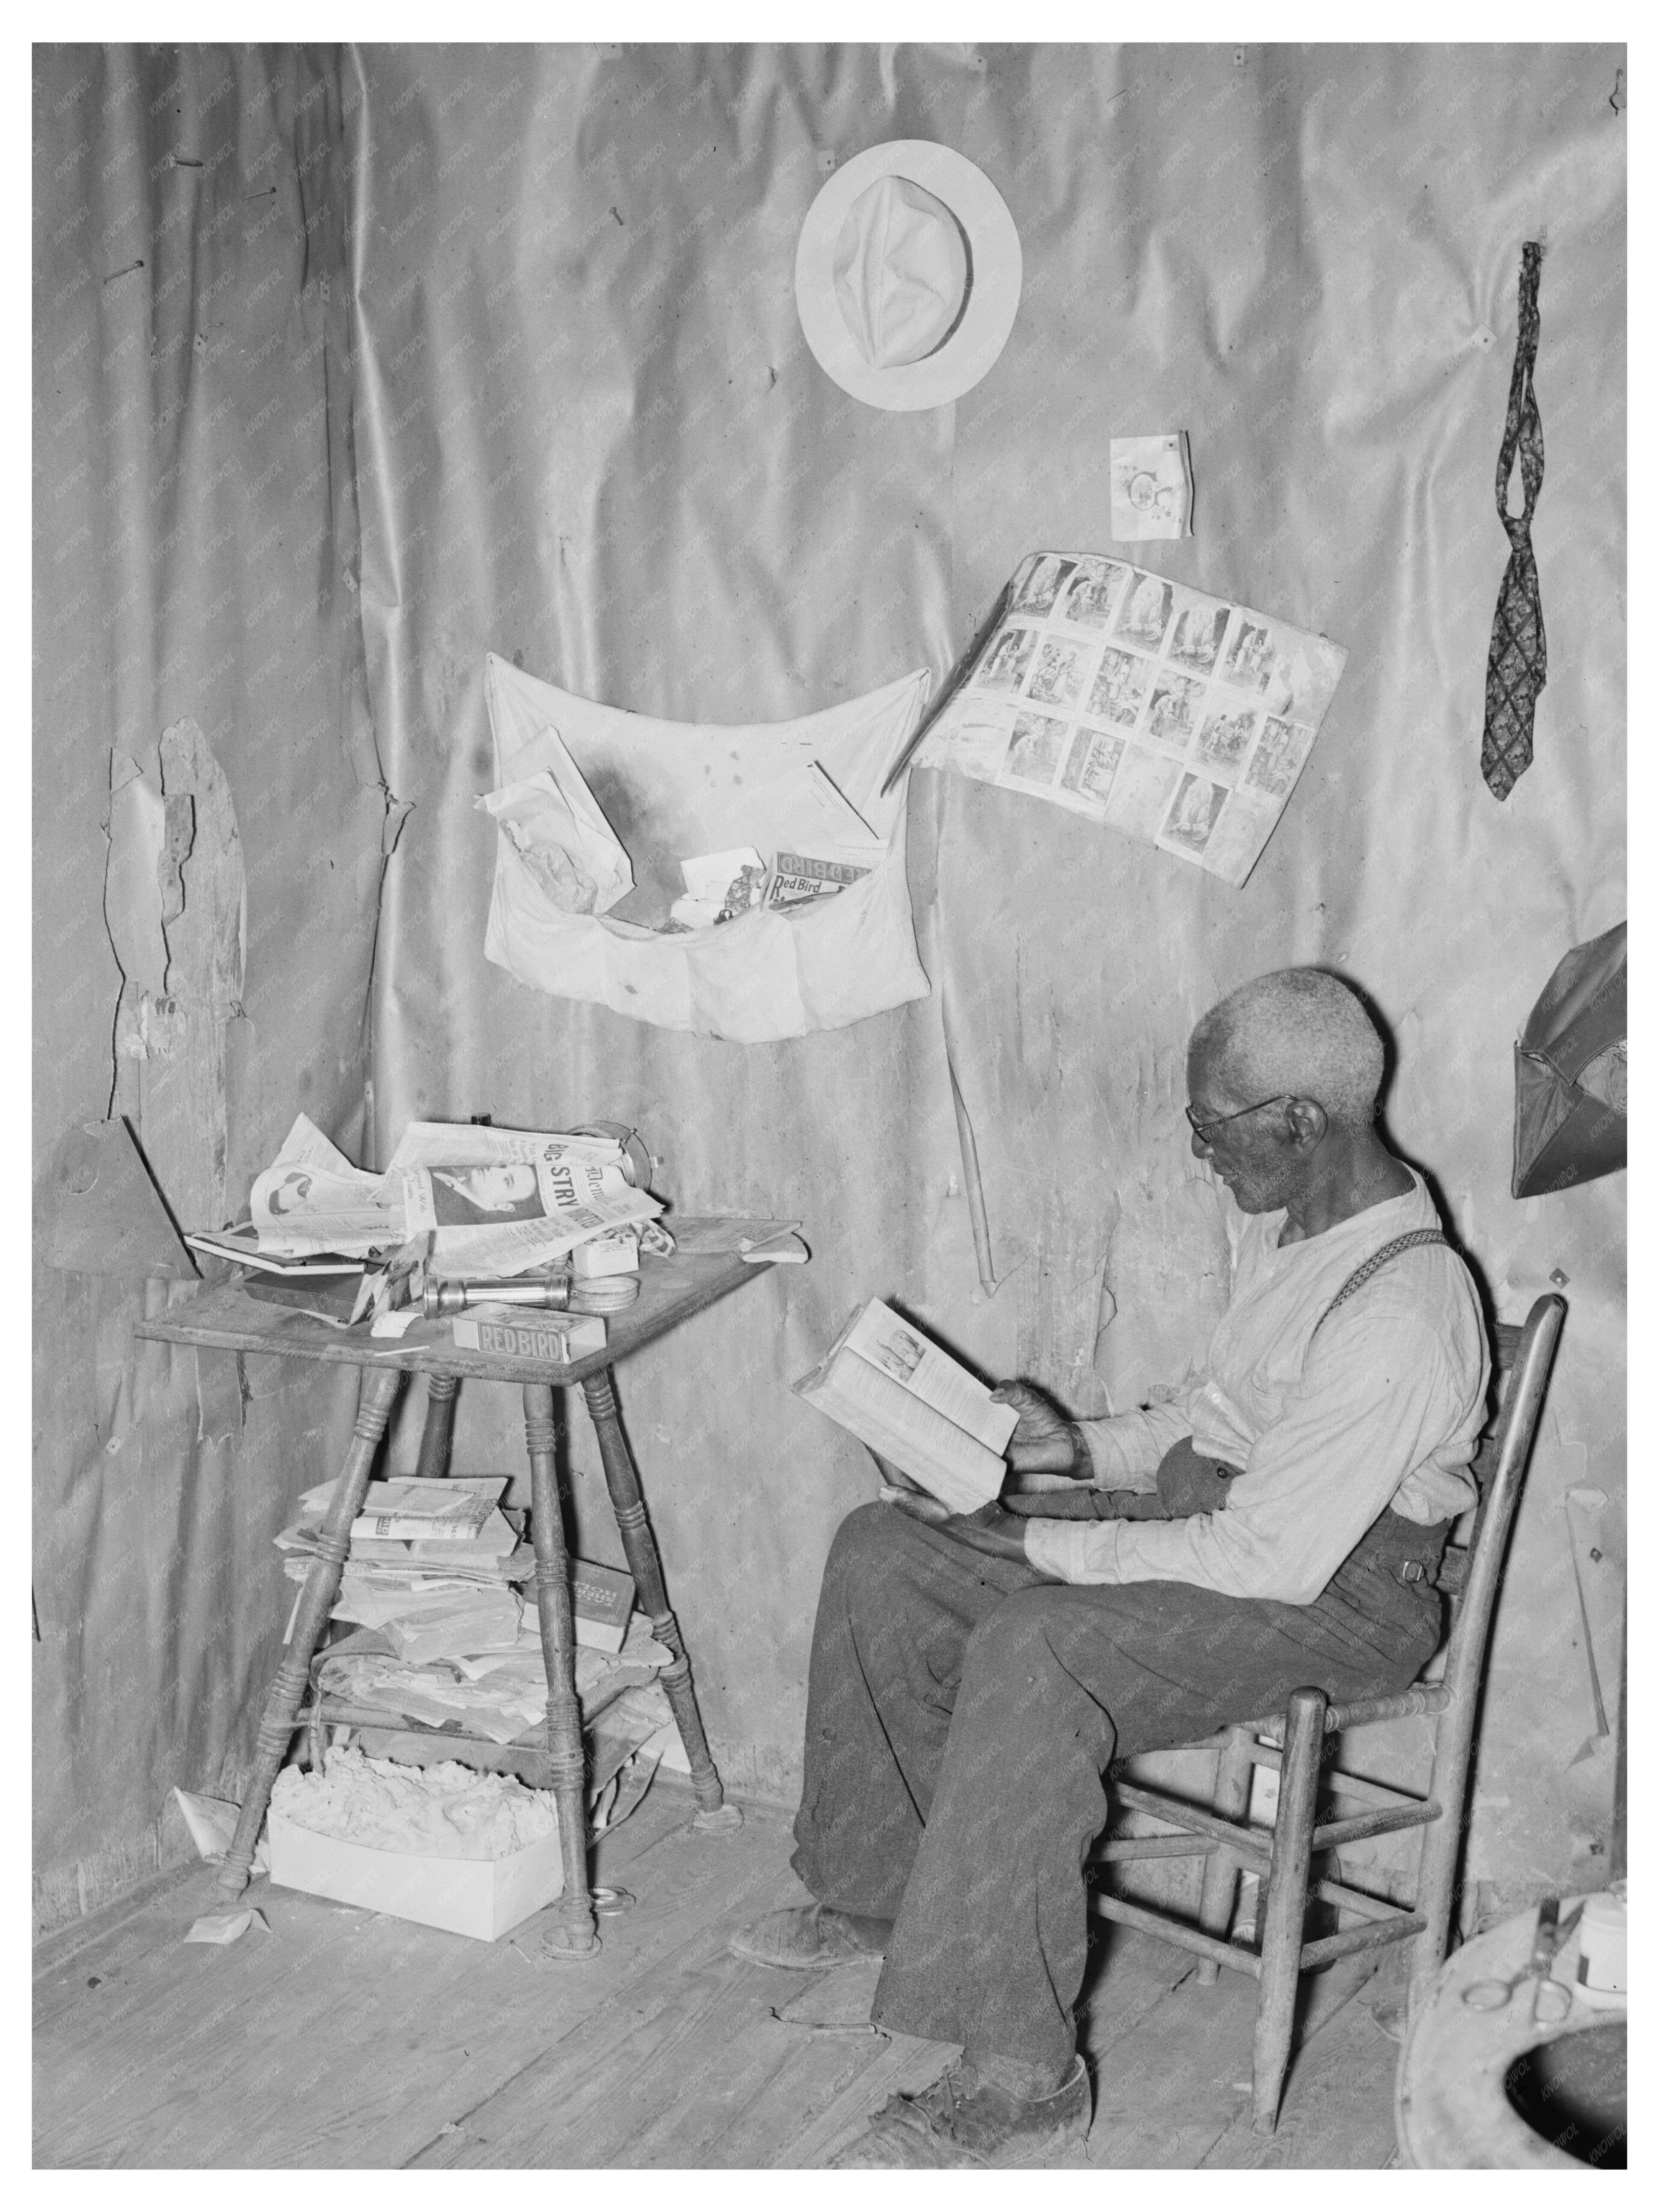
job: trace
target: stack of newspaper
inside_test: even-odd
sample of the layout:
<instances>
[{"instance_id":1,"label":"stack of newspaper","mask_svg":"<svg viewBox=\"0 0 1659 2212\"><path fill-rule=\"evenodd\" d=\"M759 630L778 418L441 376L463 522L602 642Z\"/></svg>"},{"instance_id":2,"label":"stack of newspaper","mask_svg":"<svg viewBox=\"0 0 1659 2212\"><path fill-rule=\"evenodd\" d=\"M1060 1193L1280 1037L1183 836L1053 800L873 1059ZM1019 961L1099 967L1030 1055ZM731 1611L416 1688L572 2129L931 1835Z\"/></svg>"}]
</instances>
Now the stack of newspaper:
<instances>
[{"instance_id":1,"label":"stack of newspaper","mask_svg":"<svg viewBox=\"0 0 1659 2212\"><path fill-rule=\"evenodd\" d=\"M533 1550L520 1540L498 1504L508 1477L491 1475L441 1481L416 1480L372 1483L356 1521L333 1618L384 1631L400 1658L415 1662L510 1650L517 1641L524 1607L512 1586L533 1572ZM331 1481L304 1494L298 1522L276 1537L289 1577L302 1583L320 1542L321 1527L336 1486Z\"/></svg>"},{"instance_id":2,"label":"stack of newspaper","mask_svg":"<svg viewBox=\"0 0 1659 2212\"><path fill-rule=\"evenodd\" d=\"M389 1726L401 1718L438 1728L448 1723L502 1744L518 1741L538 1729L545 1717L548 1698L545 1664L533 1608L527 1607L518 1641L507 1650L422 1664L361 1648L346 1648L324 1657L319 1683L326 1697L385 1711ZM621 1649L612 1653L580 1645L575 1655L575 1684L585 1726L629 1688L651 1682L673 1655L651 1637L646 1622L635 1614Z\"/></svg>"},{"instance_id":3,"label":"stack of newspaper","mask_svg":"<svg viewBox=\"0 0 1659 2212\"><path fill-rule=\"evenodd\" d=\"M252 1186L249 1221L223 1231L191 1235L192 1248L265 1273L350 1273L391 1256L413 1239L430 1235L430 1261L446 1275L524 1273L562 1258L588 1241L644 1224L663 1212L662 1203L635 1182L635 1170L623 1145L611 1137L508 1130L476 1124L410 1123L383 1175L358 1169L301 1113L274 1162Z\"/></svg>"},{"instance_id":4,"label":"stack of newspaper","mask_svg":"<svg viewBox=\"0 0 1659 2212\"><path fill-rule=\"evenodd\" d=\"M534 1574L534 1548L520 1539L499 1502L509 1479L504 1474L436 1480L413 1478L371 1484L356 1519L332 1617L362 1632L323 1659L319 1680L326 1695L433 1727L452 1723L502 1743L515 1741L543 1719L548 1695L537 1606L514 1588ZM633 1610L634 1583L626 1571L577 1559L571 1562L578 1694L589 1717L629 1687L649 1681L672 1656ZM336 1490L331 1481L303 1494L298 1520L276 1538L288 1577L302 1583L319 1547L323 1521Z\"/></svg>"}]
</instances>

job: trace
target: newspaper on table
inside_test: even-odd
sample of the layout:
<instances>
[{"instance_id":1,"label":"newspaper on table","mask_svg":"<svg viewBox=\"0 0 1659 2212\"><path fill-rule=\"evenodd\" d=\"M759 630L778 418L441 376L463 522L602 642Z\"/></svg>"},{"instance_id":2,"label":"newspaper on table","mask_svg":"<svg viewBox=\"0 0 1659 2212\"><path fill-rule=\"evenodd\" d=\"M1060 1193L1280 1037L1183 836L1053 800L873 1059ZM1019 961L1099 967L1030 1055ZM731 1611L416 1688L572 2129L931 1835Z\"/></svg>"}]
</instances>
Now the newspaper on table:
<instances>
[{"instance_id":1,"label":"newspaper on table","mask_svg":"<svg viewBox=\"0 0 1659 2212\"><path fill-rule=\"evenodd\" d=\"M944 712L916 755L918 765L945 769L1049 800L1243 885L1266 844L1304 765L1346 660L1346 648L1231 599L1221 599L1113 556L1043 552L1029 556L1014 574L1007 613L983 649L968 683Z\"/></svg>"},{"instance_id":2,"label":"newspaper on table","mask_svg":"<svg viewBox=\"0 0 1659 2212\"><path fill-rule=\"evenodd\" d=\"M433 1232L432 1263L443 1273L512 1275L548 1264L588 1239L652 1220L664 1210L661 1202L631 1182L623 1148L611 1138L432 1122L409 1123L383 1175L358 1169L301 1113L272 1165L255 1180L250 1199L250 1232L258 1251L291 1255L328 1253L362 1256L387 1255L422 1232Z\"/></svg>"},{"instance_id":3,"label":"newspaper on table","mask_svg":"<svg viewBox=\"0 0 1659 2212\"><path fill-rule=\"evenodd\" d=\"M356 1168L304 1113L298 1115L274 1162L253 1182L249 1205L251 1224L261 1250L293 1256L332 1252L356 1257L395 1249L404 1239L401 1204L395 1192L387 1192L385 1176Z\"/></svg>"},{"instance_id":4,"label":"newspaper on table","mask_svg":"<svg viewBox=\"0 0 1659 2212\"><path fill-rule=\"evenodd\" d=\"M406 1237L435 1231L433 1261L441 1272L516 1273L546 1264L592 1237L652 1219L664 1211L661 1202L630 1182L622 1146L609 1138L510 1131L483 1126L416 1122L409 1124L388 1165L387 1178L400 1177Z\"/></svg>"}]
</instances>

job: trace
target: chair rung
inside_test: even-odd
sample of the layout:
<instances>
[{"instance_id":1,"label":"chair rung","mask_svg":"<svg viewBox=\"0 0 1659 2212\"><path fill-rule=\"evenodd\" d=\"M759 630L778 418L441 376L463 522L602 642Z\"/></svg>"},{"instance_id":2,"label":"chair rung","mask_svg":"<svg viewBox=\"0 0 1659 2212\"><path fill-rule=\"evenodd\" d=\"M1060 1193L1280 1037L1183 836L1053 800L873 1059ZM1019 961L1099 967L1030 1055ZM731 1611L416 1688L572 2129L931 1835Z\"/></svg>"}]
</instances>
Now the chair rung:
<instances>
[{"instance_id":1,"label":"chair rung","mask_svg":"<svg viewBox=\"0 0 1659 2212\"><path fill-rule=\"evenodd\" d=\"M1443 1684L1419 1685L1394 1696L1327 1706L1325 1733L1333 1734L1368 1724L1421 1715L1437 1715L1446 1711L1451 1701L1450 1692ZM1282 1746L1285 1717L1281 1712L1242 1724L1277 1746Z\"/></svg>"},{"instance_id":2,"label":"chair rung","mask_svg":"<svg viewBox=\"0 0 1659 2212\"><path fill-rule=\"evenodd\" d=\"M1143 1860L1206 1856L1224 1847L1210 1838L1153 1836L1109 1838L1091 1854L1091 1863L1131 1862Z\"/></svg>"},{"instance_id":3,"label":"chair rung","mask_svg":"<svg viewBox=\"0 0 1659 2212\"><path fill-rule=\"evenodd\" d=\"M1412 1793L1335 1770L1322 1778L1322 1786L1334 1795L1382 1805L1407 1807L1419 1805L1425 1802ZM1251 1749L1252 1764L1273 1771L1282 1771L1283 1753L1279 1747L1257 1745ZM1220 1748L1225 1739L1218 1739L1216 1743L1190 1747L1194 1748Z\"/></svg>"},{"instance_id":4,"label":"chair rung","mask_svg":"<svg viewBox=\"0 0 1659 2212\"><path fill-rule=\"evenodd\" d=\"M1233 1850L1250 1870L1265 1870L1268 1863L1271 1838L1267 1832L1255 1830L1202 1808L1138 1785L1115 1784L1112 1794L1121 1804L1148 1814L1193 1833L1209 1837Z\"/></svg>"},{"instance_id":5,"label":"chair rung","mask_svg":"<svg viewBox=\"0 0 1659 2212\"><path fill-rule=\"evenodd\" d=\"M1420 1806L1428 1802L1407 1791L1339 1771L1333 1771L1322 1778L1322 1784L1334 1796L1348 1797L1382 1806L1392 1806L1404 1808Z\"/></svg>"},{"instance_id":6,"label":"chair rung","mask_svg":"<svg viewBox=\"0 0 1659 2212\"><path fill-rule=\"evenodd\" d=\"M1438 1715L1449 1708L1450 1692L1443 1680L1417 1685L1395 1696L1328 1706L1324 1732L1331 1734L1382 1722L1423 1715ZM1262 1739L1275 1752L1282 1747L1285 1715L1275 1713L1226 1727L1200 1739L1170 1748L1182 1750L1222 1750L1236 1730ZM1257 1764L1274 1763L1257 1755L1261 1747L1256 1746L1252 1753Z\"/></svg>"},{"instance_id":7,"label":"chair rung","mask_svg":"<svg viewBox=\"0 0 1659 2212\"><path fill-rule=\"evenodd\" d=\"M1316 1880L1310 1885L1312 1892L1322 1899L1342 1909L1361 1914L1370 1921L1384 1922L1407 1915L1407 1910L1387 1900L1376 1899L1340 1882L1328 1880Z\"/></svg>"},{"instance_id":8,"label":"chair rung","mask_svg":"<svg viewBox=\"0 0 1659 2212\"><path fill-rule=\"evenodd\" d=\"M1302 1947L1298 1971L1308 1971L1360 1951L1404 1940L1424 1931L1427 1923L1422 1917L1413 1913L1389 1922L1370 1922L1366 1926L1315 1941Z\"/></svg>"},{"instance_id":9,"label":"chair rung","mask_svg":"<svg viewBox=\"0 0 1659 2212\"><path fill-rule=\"evenodd\" d=\"M1103 1917L1133 1927L1226 1966L1259 1978L1261 1966L1256 1954L1214 1937L1177 1921L1097 1890L1090 1894L1091 1909Z\"/></svg>"},{"instance_id":10,"label":"chair rung","mask_svg":"<svg viewBox=\"0 0 1659 2212\"><path fill-rule=\"evenodd\" d=\"M1310 1847L1315 1852L1339 1847L1348 1843L1407 1828L1428 1825L1441 1817L1441 1808L1431 1799L1395 1808L1384 1808L1316 1826Z\"/></svg>"}]
</instances>

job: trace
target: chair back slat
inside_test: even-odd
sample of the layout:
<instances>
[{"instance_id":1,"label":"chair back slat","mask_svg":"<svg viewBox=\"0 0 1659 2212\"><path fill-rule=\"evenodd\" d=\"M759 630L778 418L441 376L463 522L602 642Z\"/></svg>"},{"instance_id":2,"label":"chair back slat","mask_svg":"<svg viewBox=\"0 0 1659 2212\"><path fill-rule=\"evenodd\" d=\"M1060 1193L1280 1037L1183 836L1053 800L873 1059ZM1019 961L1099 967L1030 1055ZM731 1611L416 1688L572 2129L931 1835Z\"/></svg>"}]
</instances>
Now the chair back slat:
<instances>
[{"instance_id":1,"label":"chair back slat","mask_svg":"<svg viewBox=\"0 0 1659 2212\"><path fill-rule=\"evenodd\" d=\"M1455 1624L1474 1553L1478 1546L1498 1462L1510 1384L1524 1330L1521 1326L1497 1322L1493 1329L1491 1386L1494 1408L1479 1441L1476 1455L1466 1470L1476 1486L1476 1503L1467 1542L1449 1542L1438 1575L1438 1586L1450 1601L1450 1620Z\"/></svg>"},{"instance_id":2,"label":"chair back slat","mask_svg":"<svg viewBox=\"0 0 1659 2212\"><path fill-rule=\"evenodd\" d=\"M1498 1364L1502 1383L1499 1419L1473 1467L1480 1493L1464 1587L1454 1601L1454 1621L1443 1681L1455 1697L1474 1689L1480 1671L1504 1557L1565 1310L1565 1301L1551 1294L1535 1301L1522 1329L1498 1325Z\"/></svg>"}]
</instances>

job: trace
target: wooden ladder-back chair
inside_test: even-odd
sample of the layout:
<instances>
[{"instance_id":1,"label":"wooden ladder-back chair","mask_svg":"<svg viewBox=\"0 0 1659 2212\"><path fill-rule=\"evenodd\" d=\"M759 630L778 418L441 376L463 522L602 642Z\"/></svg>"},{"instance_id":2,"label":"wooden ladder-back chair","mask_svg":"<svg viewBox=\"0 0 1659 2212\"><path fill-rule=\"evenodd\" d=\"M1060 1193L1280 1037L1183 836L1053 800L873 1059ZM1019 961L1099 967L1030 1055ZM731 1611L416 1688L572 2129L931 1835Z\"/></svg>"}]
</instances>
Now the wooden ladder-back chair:
<instances>
[{"instance_id":1,"label":"wooden ladder-back chair","mask_svg":"<svg viewBox=\"0 0 1659 2212\"><path fill-rule=\"evenodd\" d=\"M1157 1858L1205 1856L1198 1925L1095 1888L1091 1905L1102 1917L1159 1936L1200 1956L1199 1980L1212 1984L1224 1964L1256 1978L1258 1985L1253 2053L1253 2129L1261 2135L1275 2131L1300 1973L1383 1944L1414 1941L1408 2003L1413 2014L1445 1958L1477 1707L1502 1563L1566 1304L1552 1295L1535 1302L1523 1328L1498 1328L1500 1408L1472 1468L1481 1492L1469 1547L1449 1546L1438 1586L1450 1594L1454 1620L1442 1675L1393 1696L1334 1705L1316 1687L1293 1691L1285 1713L1232 1724L1192 1747L1219 1753L1213 1809L1112 1778L1115 1804L1160 1820L1173 1833L1106 1838L1091 1855L1094 1865ZM1426 1798L1324 1767L1326 1738L1413 1715L1435 1716L1435 1750ZM1415 1826L1423 1832L1415 1905L1407 1909L1316 1874L1310 1862L1346 1844ZM1280 1778L1276 1820L1271 1831L1246 1823L1253 1767L1277 1769ZM1240 1872L1260 1878L1255 1944L1228 1940ZM1304 1942L1304 1917L1315 1897L1358 1923ZM1319 1817L1316 1802L1322 1789L1362 1808L1343 1817Z\"/></svg>"}]
</instances>

